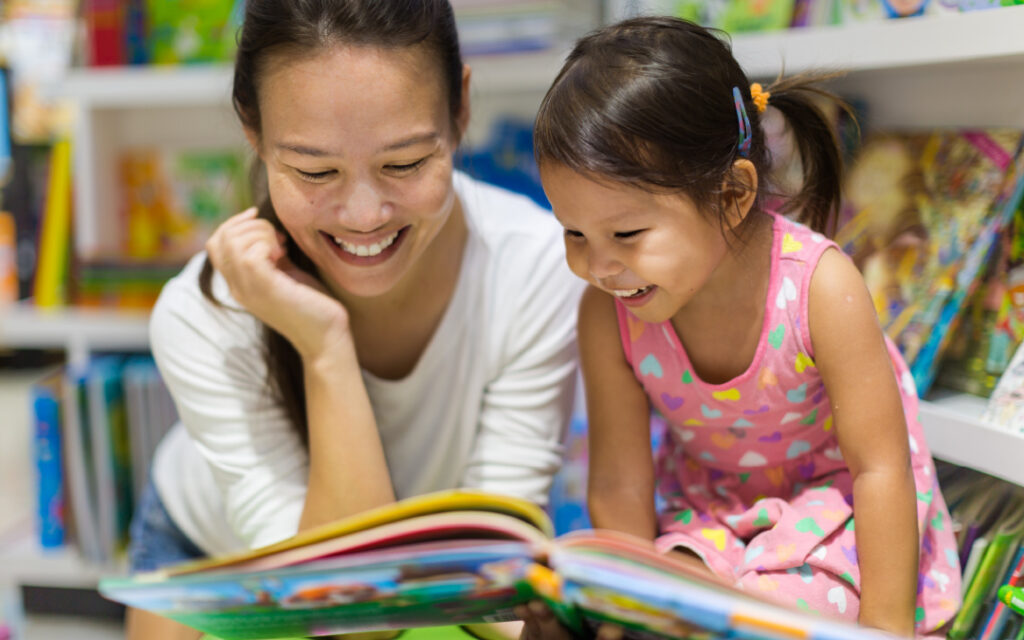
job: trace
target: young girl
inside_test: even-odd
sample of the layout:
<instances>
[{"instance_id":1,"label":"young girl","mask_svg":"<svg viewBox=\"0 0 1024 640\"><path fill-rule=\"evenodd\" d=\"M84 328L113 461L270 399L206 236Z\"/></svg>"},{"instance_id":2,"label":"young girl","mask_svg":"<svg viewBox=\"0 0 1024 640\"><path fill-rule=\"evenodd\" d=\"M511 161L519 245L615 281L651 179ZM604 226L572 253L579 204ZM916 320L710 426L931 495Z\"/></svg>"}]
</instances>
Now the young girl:
<instances>
[{"instance_id":1,"label":"young girl","mask_svg":"<svg viewBox=\"0 0 1024 640\"><path fill-rule=\"evenodd\" d=\"M260 207L224 221L201 252L165 288L152 315L152 350L183 422L163 440L154 458L151 489L143 496L132 531L132 569L145 570L185 559L271 544L307 528L412 495L456 487L478 488L543 503L561 460L560 435L571 413L576 365L576 309L583 286L566 268L557 221L526 198L484 184L453 170L453 156L469 120L469 70L461 59L452 9L447 0L247 0L235 69L232 99L267 186ZM198 635L155 616L133 611L128 636L147 640Z\"/></svg>"},{"instance_id":2,"label":"young girl","mask_svg":"<svg viewBox=\"0 0 1024 640\"><path fill-rule=\"evenodd\" d=\"M565 230L568 265L590 285L581 304L578 330L591 434L589 504L594 525L654 538L661 551L679 550L745 589L813 611L906 635L932 633L950 620L959 605L960 586L953 534L920 424L914 385L902 358L881 331L867 291L854 265L822 233L835 225L842 161L828 122L814 106L815 89L805 80L780 81L765 91L749 82L723 40L699 26L672 18L639 18L608 27L579 41L545 99L536 122L535 141L544 187ZM799 223L767 209L769 155L760 123L766 108L777 108L786 119L801 151L805 186L790 201ZM649 414L652 406L672 425L656 461L649 451ZM653 497L657 487L667 507L657 514Z\"/></svg>"}]
</instances>

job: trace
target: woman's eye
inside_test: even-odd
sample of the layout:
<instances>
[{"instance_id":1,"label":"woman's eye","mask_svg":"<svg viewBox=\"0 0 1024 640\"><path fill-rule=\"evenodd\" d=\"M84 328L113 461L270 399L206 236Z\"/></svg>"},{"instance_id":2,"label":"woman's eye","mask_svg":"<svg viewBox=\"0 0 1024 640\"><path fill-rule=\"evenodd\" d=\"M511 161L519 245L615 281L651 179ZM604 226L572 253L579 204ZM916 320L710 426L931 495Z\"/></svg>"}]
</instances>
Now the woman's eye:
<instances>
[{"instance_id":1,"label":"woman's eye","mask_svg":"<svg viewBox=\"0 0 1024 640\"><path fill-rule=\"evenodd\" d=\"M578 231L568 229L564 229L564 234L566 238L578 239L583 238L583 234Z\"/></svg>"},{"instance_id":2,"label":"woman's eye","mask_svg":"<svg viewBox=\"0 0 1024 640\"><path fill-rule=\"evenodd\" d=\"M321 182L335 172L330 170L319 172L308 172L297 169L296 170L301 179L311 182Z\"/></svg>"},{"instance_id":3,"label":"woman's eye","mask_svg":"<svg viewBox=\"0 0 1024 640\"><path fill-rule=\"evenodd\" d=\"M634 237L638 235L644 231L643 229L638 229L640 230L636 230L617 232L614 234L616 238L621 239L630 238Z\"/></svg>"},{"instance_id":4,"label":"woman's eye","mask_svg":"<svg viewBox=\"0 0 1024 640\"><path fill-rule=\"evenodd\" d=\"M426 162L426 158L423 158L412 163L402 164L390 164L385 167L387 170L395 173L408 173L418 168Z\"/></svg>"}]
</instances>

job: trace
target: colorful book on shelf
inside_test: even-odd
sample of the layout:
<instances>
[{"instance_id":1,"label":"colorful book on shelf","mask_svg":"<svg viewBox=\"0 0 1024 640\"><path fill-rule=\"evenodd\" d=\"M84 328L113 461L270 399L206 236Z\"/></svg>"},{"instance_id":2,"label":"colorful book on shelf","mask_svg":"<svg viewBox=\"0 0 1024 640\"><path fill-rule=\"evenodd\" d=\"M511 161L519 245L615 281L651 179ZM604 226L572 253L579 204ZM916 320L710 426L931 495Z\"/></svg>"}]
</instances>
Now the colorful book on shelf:
<instances>
[{"instance_id":1,"label":"colorful book on shelf","mask_svg":"<svg viewBox=\"0 0 1024 640\"><path fill-rule=\"evenodd\" d=\"M214 62L232 60L236 46L235 35L240 23L242 0L145 0L150 59L153 64L172 64Z\"/></svg>"},{"instance_id":2,"label":"colorful book on shelf","mask_svg":"<svg viewBox=\"0 0 1024 640\"><path fill-rule=\"evenodd\" d=\"M1004 603L997 600L990 614L977 635L978 640L999 640L1002 636L1007 624L1014 614ZM1019 546L1010 566L1008 572L998 584L1002 585L1007 584L1018 587L1024 584L1024 546Z\"/></svg>"},{"instance_id":3,"label":"colorful book on shelf","mask_svg":"<svg viewBox=\"0 0 1024 640\"><path fill-rule=\"evenodd\" d=\"M759 2L749 2L749 0L676 0L673 7L674 15L711 27L725 30L731 33L770 31L788 28L791 24L794 16L795 4L794 0L766 0Z\"/></svg>"},{"instance_id":4,"label":"colorful book on shelf","mask_svg":"<svg viewBox=\"0 0 1024 640\"><path fill-rule=\"evenodd\" d=\"M576 633L593 632L600 623L613 622L625 628L627 637L687 638L699 632L716 637L756 637L846 640L889 637L855 625L760 600L674 558L656 553L651 543L630 536L599 531L577 531L552 540L552 526L544 512L527 501L479 492L456 490L411 498L312 530L275 545L232 556L191 563L147 574L101 580L100 592L108 598L165 616L224 639L247 639L318 635L357 631L480 623L514 619L513 607L537 598L545 599L562 622Z\"/></svg>"},{"instance_id":5,"label":"colorful book on shelf","mask_svg":"<svg viewBox=\"0 0 1024 640\"><path fill-rule=\"evenodd\" d=\"M123 358L119 356L104 356L91 359L86 374L86 389L94 470L96 475L95 481L97 513L102 543L111 557L120 552L127 542L133 502L130 449L122 383Z\"/></svg>"},{"instance_id":6,"label":"colorful book on shelf","mask_svg":"<svg viewBox=\"0 0 1024 640\"><path fill-rule=\"evenodd\" d=\"M40 230L45 190L49 169L50 147L15 144L12 149L13 157L10 177L0 190L0 195L5 209L13 215L16 236L14 256L17 264L18 300L31 297L35 278L38 235Z\"/></svg>"},{"instance_id":7,"label":"colorful book on shelf","mask_svg":"<svg viewBox=\"0 0 1024 640\"><path fill-rule=\"evenodd\" d=\"M977 286L990 251L1024 195L1024 162L1021 158L1021 131L992 129L988 130L943 130L921 133L879 133L868 140L856 157L847 176L841 226L835 238L862 269L884 329L901 350L909 364L920 395L926 394L934 380L938 365L963 308Z\"/></svg>"},{"instance_id":8,"label":"colorful book on shelf","mask_svg":"<svg viewBox=\"0 0 1024 640\"><path fill-rule=\"evenodd\" d=\"M59 370L46 376L30 387L30 400L33 424L33 449L36 469L37 511L36 520L39 544L43 548L55 548L63 545L65 537L65 490L61 436L61 389L63 374Z\"/></svg>"},{"instance_id":9,"label":"colorful book on shelf","mask_svg":"<svg viewBox=\"0 0 1024 640\"><path fill-rule=\"evenodd\" d=\"M133 495L140 497L147 483L152 458L158 444L166 432L178 420L173 401L162 381L152 356L132 356L126 361L122 370L122 383L125 399L125 408L130 434L132 486Z\"/></svg>"},{"instance_id":10,"label":"colorful book on shelf","mask_svg":"<svg viewBox=\"0 0 1024 640\"><path fill-rule=\"evenodd\" d=\"M80 307L115 307L125 309L151 309L167 281L181 270L183 263L179 261L170 262L124 258L114 258L106 260L94 259L78 262L75 266L75 304Z\"/></svg>"},{"instance_id":11,"label":"colorful book on shelf","mask_svg":"<svg viewBox=\"0 0 1024 640\"><path fill-rule=\"evenodd\" d=\"M207 237L220 222L249 205L248 188L244 155L237 149L220 149L173 151L150 148L130 148L122 151L118 159L121 216L125 230L122 251L128 260L181 264L202 247Z\"/></svg>"},{"instance_id":12,"label":"colorful book on shelf","mask_svg":"<svg viewBox=\"0 0 1024 640\"><path fill-rule=\"evenodd\" d=\"M86 560L93 563L102 564L110 561L111 555L101 541L98 516L96 478L89 418L86 380L88 375L84 366L72 365L65 370L62 388L62 437L69 502L69 513L74 540L79 551Z\"/></svg>"},{"instance_id":13,"label":"colorful book on shelf","mask_svg":"<svg viewBox=\"0 0 1024 640\"><path fill-rule=\"evenodd\" d=\"M55 143L51 156L37 252L37 261L33 291L36 305L42 308L61 306L66 302L71 245L72 221L71 142L65 138Z\"/></svg>"},{"instance_id":14,"label":"colorful book on shelf","mask_svg":"<svg viewBox=\"0 0 1024 640\"><path fill-rule=\"evenodd\" d=\"M980 615L985 606L995 600L995 591L998 587L997 580L1003 576L1024 534L1024 502L1018 496L1015 500L1003 503L999 518L988 535L988 542L973 575L970 579L963 598L963 604L951 626L947 636L952 640L963 640L971 636Z\"/></svg>"},{"instance_id":15,"label":"colorful book on shelf","mask_svg":"<svg viewBox=\"0 0 1024 640\"><path fill-rule=\"evenodd\" d=\"M984 421L1016 433L1024 433L1024 344L1018 346L1012 358L997 383L990 397L983 417Z\"/></svg>"},{"instance_id":16,"label":"colorful book on shelf","mask_svg":"<svg viewBox=\"0 0 1024 640\"><path fill-rule=\"evenodd\" d=\"M126 64L127 60L125 49L126 41L125 31L126 17L122 0L83 0L82 5L83 20L86 32L87 58L89 66L114 66Z\"/></svg>"},{"instance_id":17,"label":"colorful book on shelf","mask_svg":"<svg viewBox=\"0 0 1024 640\"><path fill-rule=\"evenodd\" d=\"M1010 223L999 237L983 281L966 306L960 328L955 332L944 356L938 379L940 386L990 398L997 383L1006 370L1017 348L1024 339L1024 208L1018 207Z\"/></svg>"}]
</instances>

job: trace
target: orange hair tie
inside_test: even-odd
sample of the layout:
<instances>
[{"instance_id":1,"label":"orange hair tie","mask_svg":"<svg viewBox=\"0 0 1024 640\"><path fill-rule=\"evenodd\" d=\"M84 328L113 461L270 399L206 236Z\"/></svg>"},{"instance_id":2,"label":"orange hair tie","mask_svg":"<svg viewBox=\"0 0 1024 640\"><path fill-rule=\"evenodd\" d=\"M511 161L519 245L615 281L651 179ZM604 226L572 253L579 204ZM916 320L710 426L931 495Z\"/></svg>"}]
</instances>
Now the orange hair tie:
<instances>
[{"instance_id":1,"label":"orange hair tie","mask_svg":"<svg viewBox=\"0 0 1024 640\"><path fill-rule=\"evenodd\" d=\"M771 93L763 90L762 85L758 83L752 83L750 89L751 95L753 103L755 104L759 113L762 113L766 110Z\"/></svg>"}]
</instances>

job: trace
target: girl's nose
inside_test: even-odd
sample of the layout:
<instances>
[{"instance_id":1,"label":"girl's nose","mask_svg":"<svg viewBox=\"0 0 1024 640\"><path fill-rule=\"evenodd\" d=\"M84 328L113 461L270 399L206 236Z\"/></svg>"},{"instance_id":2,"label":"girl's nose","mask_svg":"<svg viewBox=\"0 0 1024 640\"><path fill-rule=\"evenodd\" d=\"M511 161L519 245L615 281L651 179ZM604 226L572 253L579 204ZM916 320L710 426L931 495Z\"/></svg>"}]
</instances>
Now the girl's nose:
<instances>
[{"instance_id":1,"label":"girl's nose","mask_svg":"<svg viewBox=\"0 0 1024 640\"><path fill-rule=\"evenodd\" d=\"M604 253L591 250L588 255L588 271L593 278L600 281L621 274L625 269L623 265L612 257Z\"/></svg>"}]
</instances>

